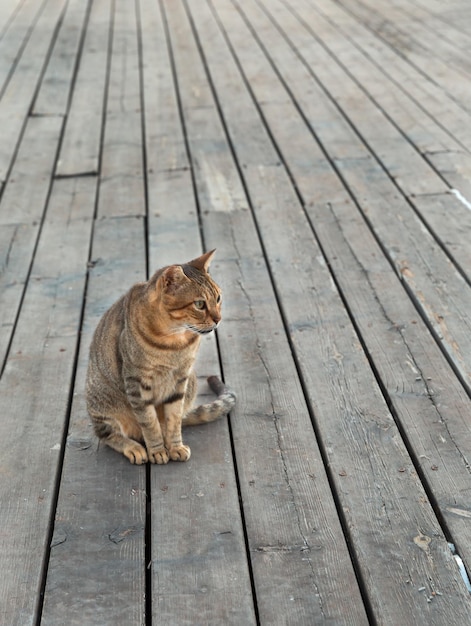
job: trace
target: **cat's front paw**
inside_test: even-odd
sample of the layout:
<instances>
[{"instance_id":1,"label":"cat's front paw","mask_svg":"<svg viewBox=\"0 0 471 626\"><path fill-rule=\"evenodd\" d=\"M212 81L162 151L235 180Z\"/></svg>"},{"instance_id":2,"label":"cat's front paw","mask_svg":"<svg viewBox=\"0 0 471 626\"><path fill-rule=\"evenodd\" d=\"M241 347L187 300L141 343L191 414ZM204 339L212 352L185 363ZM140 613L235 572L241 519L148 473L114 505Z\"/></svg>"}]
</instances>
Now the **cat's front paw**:
<instances>
[{"instance_id":1,"label":"cat's front paw","mask_svg":"<svg viewBox=\"0 0 471 626\"><path fill-rule=\"evenodd\" d=\"M169 455L166 449L162 447L158 448L154 448L148 449L148 458L151 463L160 464L167 464L169 460Z\"/></svg>"},{"instance_id":2,"label":"cat's front paw","mask_svg":"<svg viewBox=\"0 0 471 626\"><path fill-rule=\"evenodd\" d=\"M169 451L170 458L174 461L188 461L191 455L191 450L189 446L183 444L177 445L170 448Z\"/></svg>"}]
</instances>

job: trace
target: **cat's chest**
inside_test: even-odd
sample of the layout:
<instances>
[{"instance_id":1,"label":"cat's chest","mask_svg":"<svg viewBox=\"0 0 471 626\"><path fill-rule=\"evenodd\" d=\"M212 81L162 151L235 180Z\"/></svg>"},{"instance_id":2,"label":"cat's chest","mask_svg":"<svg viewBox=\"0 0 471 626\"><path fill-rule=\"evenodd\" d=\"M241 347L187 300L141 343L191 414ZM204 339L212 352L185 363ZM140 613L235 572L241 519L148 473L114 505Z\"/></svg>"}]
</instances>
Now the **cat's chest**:
<instances>
[{"instance_id":1,"label":"cat's chest","mask_svg":"<svg viewBox=\"0 0 471 626\"><path fill-rule=\"evenodd\" d=\"M187 356L187 358L171 360L164 363L160 362L153 363L151 368L150 375L152 387L159 395L162 393L172 393L178 385L188 378L192 370L194 362L194 358Z\"/></svg>"}]
</instances>

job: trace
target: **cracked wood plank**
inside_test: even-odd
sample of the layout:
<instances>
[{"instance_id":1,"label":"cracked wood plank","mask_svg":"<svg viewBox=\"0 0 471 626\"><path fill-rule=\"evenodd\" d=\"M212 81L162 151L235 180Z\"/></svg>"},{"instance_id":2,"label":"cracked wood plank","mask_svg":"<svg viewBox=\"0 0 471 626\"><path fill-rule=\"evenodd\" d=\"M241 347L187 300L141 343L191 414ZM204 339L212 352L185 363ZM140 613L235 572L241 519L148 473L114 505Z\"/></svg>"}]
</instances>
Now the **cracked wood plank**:
<instances>
[{"instance_id":1,"label":"cracked wood plank","mask_svg":"<svg viewBox=\"0 0 471 626\"><path fill-rule=\"evenodd\" d=\"M225 376L236 389L239 399L231 422L253 570L258 611L261 621L272 624L306 624L331 618L338 623L367 623L366 617L319 451L274 294L270 287L269 276L254 223L208 88L183 7L166 2L192 160L194 164L206 163L216 149L218 179L227 182L223 192L214 179L214 170L195 167L196 183L203 219L203 228L207 246L218 245L215 267L224 278L225 319L219 332ZM191 13L202 32L201 41L214 36L209 29L207 9L198 4L197 14L193 6ZM263 550L264 546L298 546L292 550ZM206 141L200 141L203 128ZM190 87L198 84L197 92Z\"/></svg>"},{"instance_id":2,"label":"cracked wood plank","mask_svg":"<svg viewBox=\"0 0 471 626\"><path fill-rule=\"evenodd\" d=\"M460 604L467 596L443 535L419 479L413 473L407 478L397 471L396 463L410 461L408 453L385 402L336 290L310 228L283 168L271 165L247 166L243 142L235 141L233 146L240 163L244 163L242 170L269 260L275 283L312 406L318 434L322 439L336 492L346 516L351 540L364 585L378 619L392 624L409 619L441 622L454 605L453 595ZM221 51L213 51L206 56L229 132L236 125L232 117L235 98L230 87L237 79L228 59L221 63L225 70L218 73L219 65L210 63L212 58L221 59ZM453 591L445 604L434 607L434 616L423 617L423 606L418 605L413 581L422 578ZM410 548L417 545L418 531L425 524L434 539L411 560ZM386 589L373 572L388 570L387 579L396 581L393 589ZM242 119L250 129L254 120L247 120L247 108L237 99L237 105L244 111ZM199 40L206 49L216 36L211 32ZM235 20L233 12L224 24L231 35ZM264 35L269 51L277 47L265 29ZM234 44L234 49L247 51L249 39L245 35L243 46ZM270 164L274 160L268 144L266 160ZM209 224L223 216L215 211ZM467 612L459 606L460 620ZM281 126L284 122L284 117L277 120ZM402 577L406 570L409 582ZM238 213L234 210L227 219Z\"/></svg>"},{"instance_id":3,"label":"cracked wood plank","mask_svg":"<svg viewBox=\"0 0 471 626\"><path fill-rule=\"evenodd\" d=\"M370 153L359 137L326 96L313 82L305 68L296 66L297 58L263 11L252 3L244 3L243 12L256 31L255 38L263 44L268 63L277 67L277 76L281 77L303 115L304 119L325 152L331 164L356 202L377 237L381 242L386 254L407 287L411 297L426 318L464 381L469 381L471 370L471 335L467 311L471 306L471 292L453 264L381 165ZM292 149L288 142L280 143L282 151ZM263 103L267 97L263 90L258 100ZM275 90L279 80L272 73ZM253 84L257 88L256 77L251 73Z\"/></svg>"},{"instance_id":4,"label":"cracked wood plank","mask_svg":"<svg viewBox=\"0 0 471 626\"><path fill-rule=\"evenodd\" d=\"M36 623L39 595L42 583L42 569L47 561L49 527L52 507L55 501L55 483L59 468L61 447L69 400L69 387L73 372L86 272L86 265L94 204L82 182L71 181L66 184L56 184L51 196L32 271L4 373L0 383L0 404L3 417L0 426L2 446L0 495L3 505L0 510L0 563L2 570L11 573L0 580L0 590L3 600L0 610L0 622L15 626Z\"/></svg>"},{"instance_id":5,"label":"cracked wood plank","mask_svg":"<svg viewBox=\"0 0 471 626\"><path fill-rule=\"evenodd\" d=\"M145 236L142 219L132 217L98 221L95 226L91 252L94 263L89 272L87 296L70 421L46 581L42 622L52 626L62 624L100 626L119 623L142 625L145 621L145 566L144 527L146 520L146 468L131 465L125 457L98 443L87 414L84 391L89 345L96 326L103 313L133 284L145 276ZM93 178L76 178L88 184L92 193L96 184ZM89 201L94 204L93 196Z\"/></svg>"},{"instance_id":6,"label":"cracked wood plank","mask_svg":"<svg viewBox=\"0 0 471 626\"><path fill-rule=\"evenodd\" d=\"M152 502L152 579L153 619L158 622L185 624L256 624L256 618L237 482L228 423L225 418L216 423L184 430L184 441L191 446L192 456L188 463L151 468ZM152 31L146 28L143 43L143 62L145 70L144 93L147 135L149 217L148 227L150 272L171 263L182 263L201 254L201 236L192 179L173 89L174 84L162 17L158 4L141 3L141 22L152 26ZM196 403L210 402L215 396L207 387L206 377L221 372L214 335L203 339L195 367L199 385L199 394ZM210 271L218 283L220 278L217 252Z\"/></svg>"},{"instance_id":7,"label":"cracked wood plank","mask_svg":"<svg viewBox=\"0 0 471 626\"><path fill-rule=\"evenodd\" d=\"M366 347L384 386L401 426L401 430L411 452L413 464L400 468L400 472L420 472L447 525L451 537L469 568L471 564L471 530L465 519L469 508L471 441L468 419L471 409L471 401L409 300L405 298L403 289L360 216L347 203L327 207L309 207L309 213L314 223L328 261L342 290ZM448 514L455 506L465 514L457 517Z\"/></svg>"}]
</instances>

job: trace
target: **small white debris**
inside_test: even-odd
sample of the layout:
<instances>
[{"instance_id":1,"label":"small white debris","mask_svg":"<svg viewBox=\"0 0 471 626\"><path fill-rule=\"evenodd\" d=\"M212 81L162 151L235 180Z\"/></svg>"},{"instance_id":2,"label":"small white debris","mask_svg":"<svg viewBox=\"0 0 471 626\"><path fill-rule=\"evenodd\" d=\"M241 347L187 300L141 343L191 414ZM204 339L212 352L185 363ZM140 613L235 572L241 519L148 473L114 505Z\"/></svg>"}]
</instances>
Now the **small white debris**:
<instances>
[{"instance_id":1,"label":"small white debris","mask_svg":"<svg viewBox=\"0 0 471 626\"><path fill-rule=\"evenodd\" d=\"M450 193L454 194L459 201L467 208L471 210L471 202L466 199L457 189L450 189Z\"/></svg>"}]
</instances>

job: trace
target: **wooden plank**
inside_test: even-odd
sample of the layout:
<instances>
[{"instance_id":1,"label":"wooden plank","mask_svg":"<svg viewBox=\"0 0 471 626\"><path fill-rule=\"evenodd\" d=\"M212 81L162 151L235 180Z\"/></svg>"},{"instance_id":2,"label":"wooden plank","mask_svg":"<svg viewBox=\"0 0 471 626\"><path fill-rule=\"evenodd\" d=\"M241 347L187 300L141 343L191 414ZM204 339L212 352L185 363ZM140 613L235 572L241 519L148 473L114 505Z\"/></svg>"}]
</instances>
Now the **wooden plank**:
<instances>
[{"instance_id":1,"label":"wooden plank","mask_svg":"<svg viewBox=\"0 0 471 626\"><path fill-rule=\"evenodd\" d=\"M256 624L255 619L238 494L228 426L226 419L202 428L194 428L184 432L185 440L193 451L189 462L181 465L170 464L165 467L152 468L152 493L158 504L152 506L152 547L153 617L168 623L189 624L223 623L228 624ZM150 223L156 226L149 234L152 245L150 250L153 269L171 262L180 262L198 255L199 229L196 208L189 210L194 202L192 182L188 172L165 172L155 202L149 209L158 209L158 218ZM207 337L201 347L196 366L200 391L196 403L208 402L215 397L206 384L207 375L221 374L214 337ZM174 589L181 589L182 593L175 597ZM185 195L185 203L179 202Z\"/></svg>"},{"instance_id":2,"label":"wooden plank","mask_svg":"<svg viewBox=\"0 0 471 626\"><path fill-rule=\"evenodd\" d=\"M256 624L249 572L227 421L222 420L206 427L190 429L184 432L184 440L192 449L192 456L188 463L151 468L153 501L152 508L152 577L153 619L164 623L193 624ZM214 397L205 383L206 376L219 372L219 365L215 342L211 336L202 343L196 366L201 392L196 403L210 402Z\"/></svg>"},{"instance_id":3,"label":"wooden plank","mask_svg":"<svg viewBox=\"0 0 471 626\"><path fill-rule=\"evenodd\" d=\"M394 31L404 37L408 34L413 37L414 41L420 44L430 57L438 57L439 61L444 63L448 66L460 71L463 79L470 78L471 65L467 54L460 48L469 49L471 39L453 28L440 23L438 27L433 28L433 18L429 13L416 6L398 0L387 5L381 2L375 3L374 7L379 16L383 18L383 28L386 21L388 26L392 24Z\"/></svg>"},{"instance_id":4,"label":"wooden plank","mask_svg":"<svg viewBox=\"0 0 471 626\"><path fill-rule=\"evenodd\" d=\"M55 482L60 463L61 445L69 400L69 386L73 371L88 252L93 201L87 203L77 188L84 188L88 181L71 182L54 187L33 268L5 370L0 382L0 401L3 418L0 425L2 445L0 496L3 505L0 511L0 561L2 570L10 573L0 581L0 593L3 600L0 610L0 622L20 626L36 623L42 579L42 568L45 562L52 505L55 499Z\"/></svg>"},{"instance_id":5,"label":"wooden plank","mask_svg":"<svg viewBox=\"0 0 471 626\"><path fill-rule=\"evenodd\" d=\"M429 229L434 232L436 237L451 253L456 263L471 282L471 250L469 245L471 234L471 202L456 189L447 194L427 195L415 197L414 201Z\"/></svg>"},{"instance_id":6,"label":"wooden plank","mask_svg":"<svg viewBox=\"0 0 471 626\"><path fill-rule=\"evenodd\" d=\"M449 534L470 568L471 562L471 530L466 520L469 503L469 465L467 461L471 452L471 437L467 423L471 408L471 401L418 316L411 302L405 297L401 286L361 217L352 208L351 203L338 203L330 206L308 204L308 211L331 267L357 325L363 341L387 392L414 460L445 520ZM303 184L303 196L309 199L309 189ZM406 466L400 471L410 471Z\"/></svg>"},{"instance_id":7,"label":"wooden plank","mask_svg":"<svg viewBox=\"0 0 471 626\"><path fill-rule=\"evenodd\" d=\"M427 49L409 33L403 33L389 20L385 19L375 11L375 6L367 0L360 2L356 0L341 0L340 3L355 15L355 17L365 25L390 46L395 52L428 77L432 81L447 93L459 106L468 111L471 92L471 88L463 78L463 74L449 65L439 57L435 56L433 48ZM440 39L436 39L435 47L440 48Z\"/></svg>"},{"instance_id":8,"label":"wooden plank","mask_svg":"<svg viewBox=\"0 0 471 626\"><path fill-rule=\"evenodd\" d=\"M329 266L336 268L337 278L362 331L363 338L366 343L401 419L407 438L412 440L423 465L434 455L452 454L449 463L455 466L455 471L450 474L451 483L445 484L442 477L437 477L432 463L424 469L440 502L446 503L450 494L467 493L468 472L462 461L468 457L467 438L463 438L463 416L467 414L468 399L441 357L439 351L421 325L411 324L410 320L417 322L415 310L398 288L392 293L396 281L392 276L386 282L385 277L390 269L380 250L376 246L363 220L354 210L346 194L342 203L339 191L334 207L344 207L342 217L348 227L348 239L339 226L338 210L332 219L326 205L334 196L335 178L331 175L327 178L328 184L324 184L327 172L320 164L318 149L305 133L302 123L294 124L293 114L277 105L264 107L274 137L283 148L290 168L324 249L327 245ZM446 418L439 416L434 424L446 424L444 431L433 441L431 449L423 450L428 434L425 422L421 432L416 424L415 415L429 416L437 411L437 405L450 408ZM417 386L418 381L406 382L415 373L408 365L404 371L403 363L412 363L422 372L428 372L433 380L434 394L425 393L401 394L401 389ZM467 546L465 523L452 526L461 546ZM351 245L355 245L355 254L362 254L357 280L353 278L355 262L348 254ZM376 322L370 331L371 319L380 319L386 317L384 331L381 335ZM403 320L408 320L410 330L405 346L403 336ZM375 281L373 295L365 281L365 274ZM406 353L395 356L401 344ZM379 307L379 301L382 307L376 316L372 312ZM273 84L269 92L276 96ZM310 158L299 159L300 153ZM458 508L467 505L462 500ZM233 22L233 17L228 15L228 21ZM266 95L262 89L260 99ZM408 352L414 347L413 356ZM337 241L334 249L331 241ZM421 380L428 378L424 373ZM440 462L442 467L449 464ZM390 344L390 349L382 347Z\"/></svg>"},{"instance_id":9,"label":"wooden plank","mask_svg":"<svg viewBox=\"0 0 471 626\"><path fill-rule=\"evenodd\" d=\"M273 292L269 287L269 277L250 212L240 203L244 196L211 97L188 27L186 16L175 2L166 6L169 21L193 163L200 164L211 158L216 146L219 158L212 161L214 169L200 167L195 170L199 201L202 209L206 242L219 246L216 265L228 285L224 292L227 314L220 335L225 375L238 391L240 400L234 411L232 426L253 570L258 610L262 623L309 623L326 617L340 622L367 623L353 570L348 565L349 559L312 427ZM203 6L198 4L198 16L193 9L192 16L202 30L201 36L204 41L214 38L213 31L207 29L208 18ZM231 181L224 194L216 194L220 179ZM224 68L227 64L219 49L210 57L220 59ZM236 337L243 350L234 350L232 346ZM198 84L198 91L191 89L192 84ZM204 143L199 139L203 133L206 139ZM287 419L295 413L296 420Z\"/></svg>"},{"instance_id":10,"label":"wooden plank","mask_svg":"<svg viewBox=\"0 0 471 626\"><path fill-rule=\"evenodd\" d=\"M30 118L27 123L23 137L8 181L4 189L0 204L0 224L10 224L19 223L39 226L44 214L52 179L52 172L56 157L62 126L62 120L56 116L46 118Z\"/></svg>"},{"instance_id":11,"label":"wooden plank","mask_svg":"<svg viewBox=\"0 0 471 626\"><path fill-rule=\"evenodd\" d=\"M427 155L428 159L446 179L452 188L456 189L461 195L467 199L471 198L471 155L467 152L462 151L458 152L445 151L447 152L441 152L431 153Z\"/></svg>"},{"instance_id":12,"label":"wooden plank","mask_svg":"<svg viewBox=\"0 0 471 626\"><path fill-rule=\"evenodd\" d=\"M348 20L346 14L330 2L316 2L316 17L312 18L312 6L306 2L292 0L290 8L302 22L304 26L328 51L331 56L329 68L333 60L341 66L348 75L355 79L358 88L370 97L373 101L422 154L442 150L460 150L460 144L430 114L426 109L404 92L399 84L387 73L389 64L377 64L378 59L374 59L361 49L351 36L350 26L354 28L353 19ZM312 65L319 77L337 101L339 97L345 102L344 111L348 116L350 109L349 90L342 95L343 87L338 88L318 63ZM353 116L358 117L358 100L353 91L351 98L355 111ZM296 40L300 50L306 49L306 59L312 63L312 55L306 45L300 47L297 36ZM370 137L373 133L366 128L363 132L365 137ZM308 46L310 41L302 38ZM365 111L372 107L365 105ZM410 165L417 165L416 159ZM338 77L345 80L345 75ZM377 153L382 154L379 147ZM398 169L396 164L392 169Z\"/></svg>"},{"instance_id":13,"label":"wooden plank","mask_svg":"<svg viewBox=\"0 0 471 626\"><path fill-rule=\"evenodd\" d=\"M17 1L13 0L10 3L6 2L1 3L0 12L0 94L5 88L7 83L10 78L27 42L35 23L44 7L44 2L40 3L35 0ZM13 8L13 2L17 5Z\"/></svg>"},{"instance_id":14,"label":"wooden plank","mask_svg":"<svg viewBox=\"0 0 471 626\"><path fill-rule=\"evenodd\" d=\"M229 429L226 419L206 427L190 429L184 432L185 440L193 450L189 463L151 468L152 501L152 574L153 620L181 624L232 623L255 624L256 620L244 536ZM143 31L143 55L146 141L146 152L148 156L149 250L151 271L169 263L186 261L201 254L201 237L192 179L178 110L164 24L157 4L141 3L141 23L146 25ZM209 402L215 395L207 389L206 376L220 373L215 336L209 336L203 341L196 364L200 393L196 402ZM174 589L182 590L177 597Z\"/></svg>"},{"instance_id":15,"label":"wooden plank","mask_svg":"<svg viewBox=\"0 0 471 626\"><path fill-rule=\"evenodd\" d=\"M344 511L352 545L373 612L378 622L396 624L411 620L415 623L440 623L449 618L449 611L457 611L456 622L469 619L469 598L448 547L447 538L440 528L422 485L411 465L410 457L368 365L360 343L353 330L316 243L300 210L296 212L288 202L281 171L247 172L247 182L256 206L257 218L272 265L275 280L319 433L325 450L333 484ZM443 586L449 595L446 602L424 614L425 599L417 599L417 590L425 585L429 594ZM286 206L290 206L290 219L283 219ZM409 468L407 479L400 470L404 467ZM267 188L271 188L271 197L266 199ZM422 542L433 550L422 550ZM306 291L305 284L316 287ZM298 305L301 298L305 304L303 308Z\"/></svg>"},{"instance_id":16,"label":"wooden plank","mask_svg":"<svg viewBox=\"0 0 471 626\"><path fill-rule=\"evenodd\" d=\"M101 214L109 216L145 215L146 211L143 177L143 158L139 62L136 17L136 6L126 0L116 0L108 94L106 119L101 170L100 201L102 207Z\"/></svg>"},{"instance_id":17,"label":"wooden plank","mask_svg":"<svg viewBox=\"0 0 471 626\"><path fill-rule=\"evenodd\" d=\"M446 5L438 0L432 0L429 2L418 2L426 9L433 13L438 19L446 24L452 26L456 29L467 34L467 25L471 16L471 12L469 6L462 0L447 2Z\"/></svg>"},{"instance_id":18,"label":"wooden plank","mask_svg":"<svg viewBox=\"0 0 471 626\"><path fill-rule=\"evenodd\" d=\"M405 140L403 133L391 122L388 112L371 100L364 90L363 84L355 82L335 54L325 49L325 41L333 30L327 21L320 15L316 15L316 19L312 20L312 8L304 3L292 0L291 4L302 21L278 1L265 4L266 8L312 75L338 106L342 114L352 125L362 140L381 163L404 194L433 193L446 191L446 185L412 144ZM345 41L334 32L333 37L344 49ZM351 49L347 44L348 55Z\"/></svg>"},{"instance_id":19,"label":"wooden plank","mask_svg":"<svg viewBox=\"0 0 471 626\"><path fill-rule=\"evenodd\" d=\"M24 2L24 0L6 0L1 4L0 11L0 40L4 35L8 29Z\"/></svg>"},{"instance_id":20,"label":"wooden plank","mask_svg":"<svg viewBox=\"0 0 471 626\"><path fill-rule=\"evenodd\" d=\"M0 372L2 371L8 351L25 285L26 278L32 257L27 255L34 249L37 237L37 228L26 224L2 224L0 228Z\"/></svg>"},{"instance_id":21,"label":"wooden plank","mask_svg":"<svg viewBox=\"0 0 471 626\"><path fill-rule=\"evenodd\" d=\"M402 278L417 306L429 323L454 365L461 374L463 383L468 384L471 367L471 361L467 355L471 353L469 321L466 311L471 305L471 293L464 285L464 281L408 203L398 193L397 189L379 163L371 157L367 149L350 126L338 113L331 102L312 80L304 67L299 65L293 52L281 37L273 36L267 44L267 38L273 30L266 15L252 5L244 2L244 11L265 43L264 52L277 69L309 126L322 146L379 240L391 263ZM289 150L290 146L284 143L281 150Z\"/></svg>"},{"instance_id":22,"label":"wooden plank","mask_svg":"<svg viewBox=\"0 0 471 626\"><path fill-rule=\"evenodd\" d=\"M90 8L90 2L77 1L68 3L65 14L50 57L37 95L32 108L32 115L65 115L67 111L72 83L78 60L78 54L84 30L87 24L87 19Z\"/></svg>"},{"instance_id":23,"label":"wooden plank","mask_svg":"<svg viewBox=\"0 0 471 626\"><path fill-rule=\"evenodd\" d=\"M163 181L167 178L156 175L160 172L190 169L182 129L174 80L165 31L160 14L158 3L148 3L141 0L138 4L141 42L143 52L142 61L142 95L145 117L144 121L148 193L150 199L153 181ZM181 189L185 190L187 186L183 185Z\"/></svg>"},{"instance_id":24,"label":"wooden plank","mask_svg":"<svg viewBox=\"0 0 471 626\"><path fill-rule=\"evenodd\" d=\"M467 127L468 114L460 107L444 92L419 71L398 55L385 43L348 12L343 6L329 0L320 0L315 4L326 18L330 20L341 33L342 37L352 42L366 56L370 63L374 65L394 82L398 92L407 94L423 111L424 119L432 116L436 123L452 134L456 141L471 148L471 133L464 132Z\"/></svg>"},{"instance_id":25,"label":"wooden plank","mask_svg":"<svg viewBox=\"0 0 471 626\"><path fill-rule=\"evenodd\" d=\"M3 191L0 203L0 329L0 372L3 366L33 259L37 240L46 206L51 183L50 174L54 164L61 130L61 120L57 118L29 119L11 175Z\"/></svg>"},{"instance_id":26,"label":"wooden plank","mask_svg":"<svg viewBox=\"0 0 471 626\"><path fill-rule=\"evenodd\" d=\"M68 176L98 173L101 145L102 129L107 78L108 51L110 34L113 22L111 18L111 0L95 0L92 4L77 75L74 86L70 108L67 118L61 150L56 172L57 176Z\"/></svg>"},{"instance_id":27,"label":"wooden plank","mask_svg":"<svg viewBox=\"0 0 471 626\"><path fill-rule=\"evenodd\" d=\"M95 223L86 305L74 391L70 425L61 478L45 591L41 623L50 625L81 624L104 626L118 623L145 624L145 560L144 531L146 520L146 471L144 467L131 466L127 460L105 446L100 446L93 432L87 412L84 391L89 345L96 325L103 314L128 286L144 278L145 266L145 235L142 219L130 218L118 218L110 220L100 220ZM68 180L84 181L92 192L96 184L89 178ZM94 196L87 200L93 206Z\"/></svg>"},{"instance_id":28,"label":"wooden plank","mask_svg":"<svg viewBox=\"0 0 471 626\"><path fill-rule=\"evenodd\" d=\"M396 6L400 13L395 13L395 22L403 15L407 23L412 30L419 25L428 31L428 37L433 39L439 37L443 38L446 42L455 48L462 49L468 49L471 44L471 39L467 33L461 31L451 22L441 19L441 17L434 13L433 9L430 5L423 7L418 3L397 2Z\"/></svg>"},{"instance_id":29,"label":"wooden plank","mask_svg":"<svg viewBox=\"0 0 471 626\"><path fill-rule=\"evenodd\" d=\"M367 363L360 364L364 356L347 317L302 210L282 168L274 166L250 167L243 170L283 308L323 440L334 482L346 516L364 581L379 622L393 624L411 619L425 622L431 619L441 624L451 607L437 606L425 617L414 590L402 579L406 567L412 581L442 572L444 585L451 585L460 600L468 601L468 597L430 505L425 510L417 501L426 496L417 477L410 475L410 485L400 484L403 477L398 475L397 463L410 460ZM231 75L227 59L221 65L225 70L222 77L211 63L212 58L221 56L213 52L208 58L228 127L232 130L233 98L229 88L236 78ZM438 540L434 547L435 566L426 574L429 559L420 552L411 564L410 547L429 542L424 535L415 535L416 528L425 528L424 523ZM222 215L214 210L207 219L208 228L215 230L214 222ZM377 576L386 566L389 584L387 590ZM228 11L230 16L225 24L234 33L235 13ZM247 33L237 33L244 41L244 51L249 47ZM341 483L347 476L356 484L350 488ZM205 31L200 40L202 45L213 38ZM458 621L468 614L460 606ZM245 111L241 119L245 121L247 112L238 100L237 107ZM315 295L304 286L315 284ZM409 493L407 504L399 502ZM233 144L237 155L240 143ZM217 13L224 12L219 2ZM342 335L337 332L339 326L344 329ZM299 307L301 297L306 306ZM234 44L235 51L242 47ZM365 443L368 451L361 450ZM239 161L245 162L245 154Z\"/></svg>"},{"instance_id":30,"label":"wooden plank","mask_svg":"<svg viewBox=\"0 0 471 626\"><path fill-rule=\"evenodd\" d=\"M44 10L41 14L30 38L0 101L0 125L2 129L2 141L0 145L0 181L5 181L14 158L16 149L25 125L26 118L31 106L41 74L45 57L49 51L54 34L56 25L64 9L65 0L49 0Z\"/></svg>"},{"instance_id":31,"label":"wooden plank","mask_svg":"<svg viewBox=\"0 0 471 626\"><path fill-rule=\"evenodd\" d=\"M409 205L402 202L389 187L382 175L370 162L353 161L337 162L338 167L360 204L366 218L383 246L420 312L427 320L450 360L460 373L463 384L468 386L471 366L468 356L470 335L468 310L471 305L471 291L463 278L423 224L412 212Z\"/></svg>"}]
</instances>

